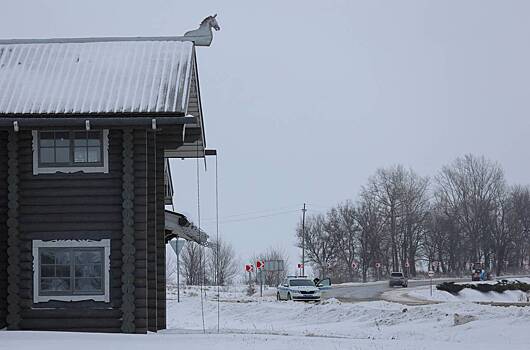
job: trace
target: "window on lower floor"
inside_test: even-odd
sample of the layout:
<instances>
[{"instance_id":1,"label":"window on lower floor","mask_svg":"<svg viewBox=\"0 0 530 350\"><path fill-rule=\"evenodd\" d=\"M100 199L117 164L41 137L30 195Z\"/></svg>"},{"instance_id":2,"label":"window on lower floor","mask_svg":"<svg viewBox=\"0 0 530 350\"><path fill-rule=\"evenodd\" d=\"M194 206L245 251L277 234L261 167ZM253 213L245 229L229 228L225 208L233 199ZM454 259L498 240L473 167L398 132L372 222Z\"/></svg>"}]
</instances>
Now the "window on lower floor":
<instances>
[{"instance_id":1,"label":"window on lower floor","mask_svg":"<svg viewBox=\"0 0 530 350\"><path fill-rule=\"evenodd\" d=\"M90 131L83 130L73 131L33 131L34 145L34 173L75 172L79 171L88 172L108 172L107 158L108 146L108 130Z\"/></svg>"},{"instance_id":2,"label":"window on lower floor","mask_svg":"<svg viewBox=\"0 0 530 350\"><path fill-rule=\"evenodd\" d=\"M104 252L103 248L42 248L39 250L40 268L40 291L41 295L50 294L54 295L59 294L104 294L104 287L103 283L104 275L103 267L104 261Z\"/></svg>"},{"instance_id":3,"label":"window on lower floor","mask_svg":"<svg viewBox=\"0 0 530 350\"><path fill-rule=\"evenodd\" d=\"M98 301L108 301L109 261L109 239L100 241L34 241L33 251L34 255L34 296L35 302L58 300L69 301L91 299Z\"/></svg>"}]
</instances>

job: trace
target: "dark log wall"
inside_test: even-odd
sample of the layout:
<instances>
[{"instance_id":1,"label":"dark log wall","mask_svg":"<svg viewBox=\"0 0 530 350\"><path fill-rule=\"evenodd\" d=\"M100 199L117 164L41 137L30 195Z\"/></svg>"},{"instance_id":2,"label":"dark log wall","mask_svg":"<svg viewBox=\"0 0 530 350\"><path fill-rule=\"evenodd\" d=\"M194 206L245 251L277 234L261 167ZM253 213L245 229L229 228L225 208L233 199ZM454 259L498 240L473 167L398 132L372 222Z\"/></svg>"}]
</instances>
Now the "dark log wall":
<instances>
[{"instance_id":1,"label":"dark log wall","mask_svg":"<svg viewBox=\"0 0 530 350\"><path fill-rule=\"evenodd\" d=\"M148 208L148 193L147 189L148 183L148 162L147 158L148 150L146 146L147 134L146 130L134 130L134 177L135 181L134 196L135 248L136 252L135 267L135 330L138 334L147 332L148 310L148 296L147 291L148 287L147 260L147 255L148 249L147 244L147 240L149 228L146 220Z\"/></svg>"},{"instance_id":2,"label":"dark log wall","mask_svg":"<svg viewBox=\"0 0 530 350\"><path fill-rule=\"evenodd\" d=\"M111 130L109 134L109 174L47 174L33 175L32 136L30 131L21 131L16 134L18 139L18 163L19 181L17 190L19 209L17 245L19 249L18 301L20 321L17 328L29 330L48 330L145 333L166 328L166 300L164 218L164 149L171 142L173 147L176 140L167 135L182 135L180 127L170 130L159 130L156 135L150 130L132 130L132 149L126 150L123 143L124 135L121 130ZM89 301L33 303L33 283L32 240L67 239L98 239L111 238L110 303ZM0 178L0 212L0 263L6 260L7 219L7 148L7 133L0 133ZM5 326L6 314L6 290L7 268L4 262L0 267L0 327ZM123 239L130 231L123 229L128 222L133 227L134 260L123 254L131 248L124 249ZM124 154L132 153L132 184L127 185L123 170L131 165L124 160ZM122 304L124 291L131 291L133 305ZM133 278L125 273L131 268L124 268L123 261L132 262ZM134 204L132 212L127 210L126 199L132 200ZM126 212L134 214L133 221L124 220ZM126 188L133 189L133 196L123 196Z\"/></svg>"},{"instance_id":3,"label":"dark log wall","mask_svg":"<svg viewBox=\"0 0 530 350\"><path fill-rule=\"evenodd\" d=\"M8 237L7 248L8 266L7 313L6 322L9 329L16 330L20 329L21 312L21 286L22 282L21 251L21 235L19 229L19 154L18 135L13 131L9 131L8 136L7 149L8 153L7 184L8 191L7 196L7 227Z\"/></svg>"},{"instance_id":4,"label":"dark log wall","mask_svg":"<svg viewBox=\"0 0 530 350\"><path fill-rule=\"evenodd\" d=\"M7 243L8 235L6 222L7 220L7 142L7 132L0 132L0 330L6 326L7 308Z\"/></svg>"},{"instance_id":5,"label":"dark log wall","mask_svg":"<svg viewBox=\"0 0 530 350\"><path fill-rule=\"evenodd\" d=\"M135 188L134 192L135 214L135 243L136 253L135 276L136 299L135 324L137 333L144 333L148 330L155 331L166 328L166 319L165 250L164 229L165 225L164 212L164 162L163 151L167 144L165 140L166 131L155 134L151 131L135 130L134 135L134 168Z\"/></svg>"},{"instance_id":6,"label":"dark log wall","mask_svg":"<svg viewBox=\"0 0 530 350\"><path fill-rule=\"evenodd\" d=\"M121 325L121 274L122 254L121 250L122 220L122 131L112 129L109 133L109 173L88 174L84 173L66 174L45 174L33 175L32 144L32 136L30 131L19 131L19 161L20 181L19 185L20 203L19 225L21 240L21 277L20 290L22 319L20 325L21 329L119 332ZM32 240L67 239L99 239L111 238L110 285L110 303L92 301L33 303Z\"/></svg>"},{"instance_id":7,"label":"dark log wall","mask_svg":"<svg viewBox=\"0 0 530 350\"><path fill-rule=\"evenodd\" d=\"M125 333L135 333L135 288L134 284L135 278L135 259L134 202L134 152L133 131L130 129L123 130L122 155L123 168L122 187L122 244L121 248L122 254L122 304L121 308L122 312L122 323L121 330Z\"/></svg>"},{"instance_id":8,"label":"dark log wall","mask_svg":"<svg viewBox=\"0 0 530 350\"><path fill-rule=\"evenodd\" d=\"M164 151L165 143L156 139L156 213L156 248L157 282L156 286L157 308L157 324L156 329L159 330L166 329L166 275L165 222L165 205L164 201L165 195L164 179L165 175L164 168Z\"/></svg>"}]
</instances>

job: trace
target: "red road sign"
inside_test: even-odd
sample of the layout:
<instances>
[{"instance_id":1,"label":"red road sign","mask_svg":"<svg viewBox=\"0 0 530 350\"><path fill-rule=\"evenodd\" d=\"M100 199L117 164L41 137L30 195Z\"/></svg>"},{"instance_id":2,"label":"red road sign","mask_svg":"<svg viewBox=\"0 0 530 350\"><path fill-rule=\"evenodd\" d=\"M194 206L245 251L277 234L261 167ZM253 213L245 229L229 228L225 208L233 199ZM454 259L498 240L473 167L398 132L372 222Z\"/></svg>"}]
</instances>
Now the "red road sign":
<instances>
[{"instance_id":1,"label":"red road sign","mask_svg":"<svg viewBox=\"0 0 530 350\"><path fill-rule=\"evenodd\" d=\"M405 267L408 267L406 268L410 267L410 266L409 262L405 262Z\"/></svg>"},{"instance_id":2,"label":"red road sign","mask_svg":"<svg viewBox=\"0 0 530 350\"><path fill-rule=\"evenodd\" d=\"M263 261L261 261L257 260L256 263L256 269L263 269L264 265Z\"/></svg>"},{"instance_id":3,"label":"red road sign","mask_svg":"<svg viewBox=\"0 0 530 350\"><path fill-rule=\"evenodd\" d=\"M377 262L376 261L375 266L376 268L380 268L381 267L381 263Z\"/></svg>"},{"instance_id":4,"label":"red road sign","mask_svg":"<svg viewBox=\"0 0 530 350\"><path fill-rule=\"evenodd\" d=\"M248 272L252 272L253 270L253 265L251 264L246 264L245 267L245 271Z\"/></svg>"},{"instance_id":5,"label":"red road sign","mask_svg":"<svg viewBox=\"0 0 530 350\"><path fill-rule=\"evenodd\" d=\"M302 263L298 263L298 265L297 263L298 269L302 269L303 268L303 264Z\"/></svg>"},{"instance_id":6,"label":"red road sign","mask_svg":"<svg viewBox=\"0 0 530 350\"><path fill-rule=\"evenodd\" d=\"M353 261L351 265L352 269L356 269L358 265L357 266L357 262Z\"/></svg>"}]
</instances>

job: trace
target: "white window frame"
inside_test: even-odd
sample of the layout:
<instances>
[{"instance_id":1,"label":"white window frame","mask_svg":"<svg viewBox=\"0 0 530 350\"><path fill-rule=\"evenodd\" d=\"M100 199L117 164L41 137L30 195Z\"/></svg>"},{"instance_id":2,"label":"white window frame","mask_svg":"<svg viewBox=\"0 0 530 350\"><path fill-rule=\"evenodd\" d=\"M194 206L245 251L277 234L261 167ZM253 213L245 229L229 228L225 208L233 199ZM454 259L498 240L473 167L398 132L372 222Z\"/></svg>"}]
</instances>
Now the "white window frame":
<instances>
[{"instance_id":1,"label":"white window frame","mask_svg":"<svg viewBox=\"0 0 530 350\"><path fill-rule=\"evenodd\" d=\"M110 239L103 239L98 241L90 240L55 240L49 241L37 240L33 240L32 252L33 254L33 303L39 303L52 301L77 301L90 300L106 302L110 302ZM39 248L84 248L87 247L104 248L104 269L105 273L104 278L104 294L96 295L40 295L39 291L40 287L39 274Z\"/></svg>"},{"instance_id":2,"label":"white window frame","mask_svg":"<svg viewBox=\"0 0 530 350\"><path fill-rule=\"evenodd\" d=\"M39 147L38 130L32 130L32 139L33 161L33 175L43 174L66 173L74 173L78 172L91 173L109 173L108 158L108 149L109 145L108 141L109 129L104 129L102 133L103 143L102 142L103 166L94 166L64 167L52 166L50 167L39 165Z\"/></svg>"}]
</instances>

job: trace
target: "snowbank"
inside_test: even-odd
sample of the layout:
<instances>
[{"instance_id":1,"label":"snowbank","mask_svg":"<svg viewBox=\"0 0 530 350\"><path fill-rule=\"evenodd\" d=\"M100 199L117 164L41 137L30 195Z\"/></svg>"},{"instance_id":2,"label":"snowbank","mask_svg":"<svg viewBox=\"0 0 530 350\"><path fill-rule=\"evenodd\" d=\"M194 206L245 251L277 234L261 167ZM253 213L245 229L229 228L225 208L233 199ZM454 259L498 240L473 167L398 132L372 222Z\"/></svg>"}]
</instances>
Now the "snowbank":
<instances>
[{"instance_id":1,"label":"snowbank","mask_svg":"<svg viewBox=\"0 0 530 350\"><path fill-rule=\"evenodd\" d=\"M455 295L445 291L440 291L433 285L432 297L429 286L411 289L408 293L412 297L424 300L428 300L444 302L476 302L499 303L513 303L530 302L530 295L522 291L506 291L502 293L492 292L485 293L475 290L466 288ZM520 281L523 282L530 283L530 278L521 278ZM496 281L486 281L482 282L473 282L474 284L483 283L496 283Z\"/></svg>"}]
</instances>

